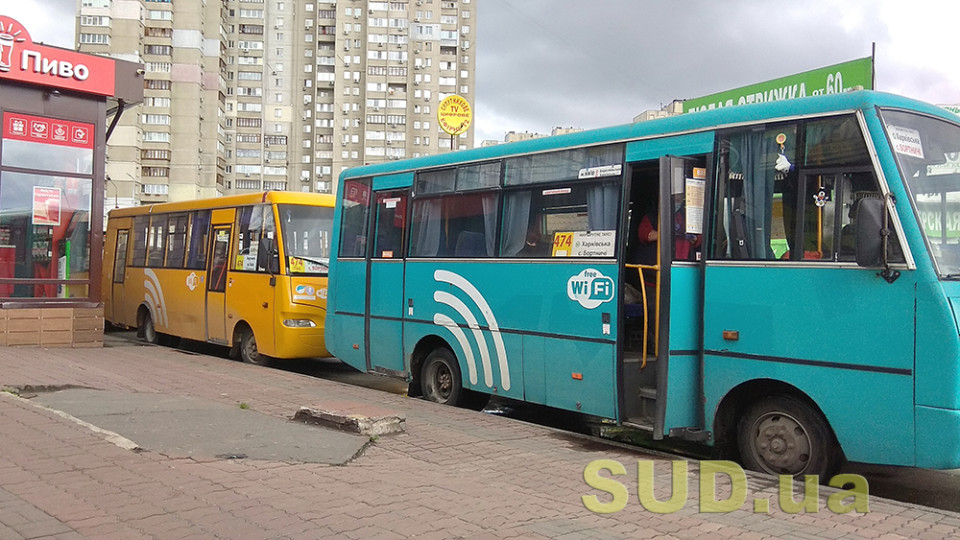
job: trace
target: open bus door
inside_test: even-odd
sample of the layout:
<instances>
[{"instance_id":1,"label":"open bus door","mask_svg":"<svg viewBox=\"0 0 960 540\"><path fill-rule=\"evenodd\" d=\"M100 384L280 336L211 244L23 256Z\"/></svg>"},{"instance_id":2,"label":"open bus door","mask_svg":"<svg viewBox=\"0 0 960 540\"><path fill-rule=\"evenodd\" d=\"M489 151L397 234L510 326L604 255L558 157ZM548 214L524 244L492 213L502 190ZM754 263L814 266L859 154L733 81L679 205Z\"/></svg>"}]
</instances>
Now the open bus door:
<instances>
[{"instance_id":1,"label":"open bus door","mask_svg":"<svg viewBox=\"0 0 960 540\"><path fill-rule=\"evenodd\" d=\"M623 341L623 418L626 423L652 430L655 439L699 431L702 425L699 414L701 387L700 353L701 257L702 220L707 160L705 156L689 157L660 156L658 160L634 163L631 168L631 227L632 259L626 266L627 282L638 281L640 302L623 306L627 326ZM656 240L639 239L650 227L657 233ZM656 222L644 228L643 220ZM640 279L631 279L632 273L640 273Z\"/></svg>"}]
</instances>

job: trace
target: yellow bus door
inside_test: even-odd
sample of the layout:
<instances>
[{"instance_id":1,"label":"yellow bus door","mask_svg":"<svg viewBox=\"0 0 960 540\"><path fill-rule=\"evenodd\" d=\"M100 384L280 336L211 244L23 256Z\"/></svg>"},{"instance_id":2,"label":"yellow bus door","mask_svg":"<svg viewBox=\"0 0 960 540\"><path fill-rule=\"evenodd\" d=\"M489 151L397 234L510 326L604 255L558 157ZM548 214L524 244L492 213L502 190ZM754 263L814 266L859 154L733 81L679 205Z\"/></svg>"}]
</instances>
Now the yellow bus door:
<instances>
[{"instance_id":1,"label":"yellow bus door","mask_svg":"<svg viewBox=\"0 0 960 540\"><path fill-rule=\"evenodd\" d=\"M107 304L109 311L106 315L107 319L116 323L126 323L123 311L124 301L125 276L127 257L129 230L124 229L117 231L115 246L115 250L113 254L113 258L110 262L105 261L106 264L113 264L112 271L108 270L111 276L110 291L110 300Z\"/></svg>"},{"instance_id":2,"label":"yellow bus door","mask_svg":"<svg viewBox=\"0 0 960 540\"><path fill-rule=\"evenodd\" d=\"M225 294L227 283L227 272L229 260L231 230L233 225L213 225L213 240L208 261L206 297L206 331L207 341L227 345L231 345L228 339L225 318Z\"/></svg>"}]
</instances>

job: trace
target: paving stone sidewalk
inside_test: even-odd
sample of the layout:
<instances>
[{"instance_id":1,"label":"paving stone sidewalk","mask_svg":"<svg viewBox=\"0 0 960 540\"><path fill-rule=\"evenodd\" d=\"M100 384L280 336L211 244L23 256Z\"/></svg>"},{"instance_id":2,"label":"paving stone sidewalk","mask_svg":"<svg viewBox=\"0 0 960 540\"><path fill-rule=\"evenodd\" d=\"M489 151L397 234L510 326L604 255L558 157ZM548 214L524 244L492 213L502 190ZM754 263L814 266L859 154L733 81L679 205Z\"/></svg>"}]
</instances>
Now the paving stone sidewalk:
<instances>
[{"instance_id":1,"label":"paving stone sidewalk","mask_svg":"<svg viewBox=\"0 0 960 540\"><path fill-rule=\"evenodd\" d=\"M160 347L77 349L0 348L0 387L19 390L22 394L67 387L182 396L237 407L242 402L258 413L286 422L301 407L371 414L396 413L405 417L405 432L376 438L356 457L342 465L217 457L140 448L137 452L116 444L104 433L10 393L0 399L0 539L274 538L281 539L348 538L733 538L960 538L960 515L871 497L868 513L835 514L827 509L827 498L837 490L821 488L817 513L786 513L779 507L776 479L747 474L746 504L732 512L700 513L698 464L691 462L687 501L669 514L646 511L637 498L637 461L655 461L655 498L666 502L671 496L671 460L635 449L602 445L547 428L472 411L451 408L377 391ZM598 458L623 463L627 474L614 478L629 490L628 502L620 512L597 515L586 508L581 497L595 495L600 503L611 503L613 496L584 483L584 467ZM717 497L723 501L732 491L721 474ZM769 500L768 511L758 512L757 500Z\"/></svg>"}]
</instances>

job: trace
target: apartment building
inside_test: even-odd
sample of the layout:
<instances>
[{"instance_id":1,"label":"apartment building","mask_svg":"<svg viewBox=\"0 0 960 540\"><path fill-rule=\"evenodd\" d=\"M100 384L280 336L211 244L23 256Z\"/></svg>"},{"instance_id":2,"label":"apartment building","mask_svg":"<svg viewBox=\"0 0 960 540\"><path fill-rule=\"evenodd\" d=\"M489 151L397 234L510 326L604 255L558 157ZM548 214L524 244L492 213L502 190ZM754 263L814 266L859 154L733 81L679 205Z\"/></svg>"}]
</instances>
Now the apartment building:
<instances>
[{"instance_id":1,"label":"apartment building","mask_svg":"<svg viewBox=\"0 0 960 540\"><path fill-rule=\"evenodd\" d=\"M144 102L125 114L108 144L106 195L107 208L272 189L333 193L340 171L358 165L450 151L451 138L440 129L436 116L437 104L447 95L458 94L474 102L476 0L412 0L390 1L350 0L82 0L77 23L78 50L143 63L145 74ZM457 138L457 148L473 148L473 128Z\"/></svg>"}]
</instances>

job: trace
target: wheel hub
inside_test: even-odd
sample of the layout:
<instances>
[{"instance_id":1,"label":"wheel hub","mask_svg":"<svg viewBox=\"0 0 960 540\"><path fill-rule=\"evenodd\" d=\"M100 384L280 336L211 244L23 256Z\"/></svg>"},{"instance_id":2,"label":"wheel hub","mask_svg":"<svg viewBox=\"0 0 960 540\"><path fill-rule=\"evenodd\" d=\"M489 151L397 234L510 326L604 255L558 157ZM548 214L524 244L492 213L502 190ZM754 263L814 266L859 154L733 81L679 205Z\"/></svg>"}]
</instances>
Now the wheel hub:
<instances>
[{"instance_id":1,"label":"wheel hub","mask_svg":"<svg viewBox=\"0 0 960 540\"><path fill-rule=\"evenodd\" d=\"M764 468L775 474L789 474L794 475L803 471L809 463L811 445L809 437L803 425L796 419L782 413L769 413L759 418L756 423L756 452Z\"/></svg>"}]
</instances>

